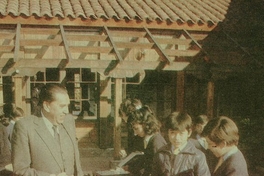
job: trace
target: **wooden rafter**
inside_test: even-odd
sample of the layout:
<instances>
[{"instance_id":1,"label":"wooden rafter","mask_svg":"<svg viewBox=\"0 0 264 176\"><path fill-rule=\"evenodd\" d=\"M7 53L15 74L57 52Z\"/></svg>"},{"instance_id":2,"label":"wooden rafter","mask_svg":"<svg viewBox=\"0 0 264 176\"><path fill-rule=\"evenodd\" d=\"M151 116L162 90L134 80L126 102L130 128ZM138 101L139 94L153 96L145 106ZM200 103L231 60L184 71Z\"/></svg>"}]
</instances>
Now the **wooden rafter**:
<instances>
[{"instance_id":1,"label":"wooden rafter","mask_svg":"<svg viewBox=\"0 0 264 176\"><path fill-rule=\"evenodd\" d=\"M63 41L66 54L68 62L69 60L73 60L70 52L69 45L68 45L64 29L63 25L60 25L60 28L62 40Z\"/></svg>"},{"instance_id":2,"label":"wooden rafter","mask_svg":"<svg viewBox=\"0 0 264 176\"><path fill-rule=\"evenodd\" d=\"M106 34L108 37L110 43L113 48L114 52L116 55L119 62L122 63L123 59L120 54L115 43L114 42L114 41L107 27L105 26L104 25L104 29L106 33Z\"/></svg>"},{"instance_id":3,"label":"wooden rafter","mask_svg":"<svg viewBox=\"0 0 264 176\"><path fill-rule=\"evenodd\" d=\"M20 46L20 38L21 24L19 23L18 22L16 30L15 43L14 59L14 62L17 62L19 58L18 58Z\"/></svg>"},{"instance_id":4,"label":"wooden rafter","mask_svg":"<svg viewBox=\"0 0 264 176\"><path fill-rule=\"evenodd\" d=\"M167 61L169 65L172 61L171 60L163 50L161 47L154 38L148 29L146 27L144 28L147 33L147 36L146 36L150 42L154 43L154 45L158 54L163 58L167 60L165 61Z\"/></svg>"},{"instance_id":5,"label":"wooden rafter","mask_svg":"<svg viewBox=\"0 0 264 176\"><path fill-rule=\"evenodd\" d=\"M187 34L188 38L189 36L190 38L202 51L206 54L208 53L205 51L204 50L200 44L199 44L197 40L196 41L194 37L192 37L192 36L187 30L183 29L183 31Z\"/></svg>"}]
</instances>

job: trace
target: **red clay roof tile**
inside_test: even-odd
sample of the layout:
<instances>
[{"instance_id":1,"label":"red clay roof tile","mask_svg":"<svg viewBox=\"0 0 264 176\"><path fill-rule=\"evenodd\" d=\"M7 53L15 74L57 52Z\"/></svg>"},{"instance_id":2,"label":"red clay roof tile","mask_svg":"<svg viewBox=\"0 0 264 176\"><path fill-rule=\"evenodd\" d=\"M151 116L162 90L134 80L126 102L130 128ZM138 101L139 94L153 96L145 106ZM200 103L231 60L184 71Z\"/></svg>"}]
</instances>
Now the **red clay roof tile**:
<instances>
[{"instance_id":1,"label":"red clay roof tile","mask_svg":"<svg viewBox=\"0 0 264 176\"><path fill-rule=\"evenodd\" d=\"M142 20L140 21L148 20L152 21L156 20L161 21L180 22L205 23L203 24L210 22L214 24L224 20L231 0L158 0L48 0L14 0L10 1L6 0L0 0L0 14L4 16L10 15L17 16L23 15L28 16L34 16L43 17L41 16L68 18L68 17L75 18L81 18L85 19L90 18L96 19L100 18L109 19L113 18L117 20L127 19L130 20Z\"/></svg>"}]
</instances>

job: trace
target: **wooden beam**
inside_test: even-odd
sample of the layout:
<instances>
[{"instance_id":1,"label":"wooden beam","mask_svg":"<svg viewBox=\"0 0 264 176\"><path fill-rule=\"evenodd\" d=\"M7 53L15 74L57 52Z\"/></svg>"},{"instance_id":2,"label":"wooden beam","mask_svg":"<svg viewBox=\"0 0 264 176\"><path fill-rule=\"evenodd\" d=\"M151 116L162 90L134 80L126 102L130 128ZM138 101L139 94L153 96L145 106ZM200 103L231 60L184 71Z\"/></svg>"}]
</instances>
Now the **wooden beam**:
<instances>
[{"instance_id":1,"label":"wooden beam","mask_svg":"<svg viewBox=\"0 0 264 176\"><path fill-rule=\"evenodd\" d=\"M186 39L170 38L155 38L156 42L160 44L169 44L180 45L184 45L188 46L192 41L191 39Z\"/></svg>"},{"instance_id":2,"label":"wooden beam","mask_svg":"<svg viewBox=\"0 0 264 176\"><path fill-rule=\"evenodd\" d=\"M14 58L14 62L17 62L19 58L18 58L20 47L20 35L21 25L19 22L17 25L16 32L15 43Z\"/></svg>"},{"instance_id":3,"label":"wooden beam","mask_svg":"<svg viewBox=\"0 0 264 176\"><path fill-rule=\"evenodd\" d=\"M154 38L148 29L146 27L144 28L147 33L146 38L147 36L147 38L150 42L154 43L154 47L156 48L156 52L161 56L159 57L166 59L166 60L169 65L172 61L171 60L163 50Z\"/></svg>"},{"instance_id":4,"label":"wooden beam","mask_svg":"<svg viewBox=\"0 0 264 176\"><path fill-rule=\"evenodd\" d=\"M21 33L26 34L33 35L31 34L44 35L57 35L59 31L59 29L57 28L52 28L50 27L46 28L42 26L44 25L35 25L31 27L24 27L21 29Z\"/></svg>"},{"instance_id":5,"label":"wooden beam","mask_svg":"<svg viewBox=\"0 0 264 176\"><path fill-rule=\"evenodd\" d=\"M64 44L64 47L66 54L68 62L69 60L73 60L73 59L70 52L68 43L67 42L66 36L65 33L63 26L64 25L60 25L60 29L62 40Z\"/></svg>"},{"instance_id":6,"label":"wooden beam","mask_svg":"<svg viewBox=\"0 0 264 176\"><path fill-rule=\"evenodd\" d=\"M107 40L107 36L99 35L94 35L96 34L90 35L86 35L80 34L82 35L77 34L79 35L75 34L77 35L69 34L71 35L67 35L67 39L69 40L78 41L94 41L103 42Z\"/></svg>"},{"instance_id":7,"label":"wooden beam","mask_svg":"<svg viewBox=\"0 0 264 176\"><path fill-rule=\"evenodd\" d=\"M93 54L94 52L94 54L101 53L110 54L110 53L113 49L113 47L109 47L93 46L70 46L69 49L70 49L72 53L89 53Z\"/></svg>"},{"instance_id":8,"label":"wooden beam","mask_svg":"<svg viewBox=\"0 0 264 176\"><path fill-rule=\"evenodd\" d=\"M201 49L202 49L202 47L190 34L187 30L183 29L183 30L187 35L187 36L191 38L194 43Z\"/></svg>"},{"instance_id":9,"label":"wooden beam","mask_svg":"<svg viewBox=\"0 0 264 176\"><path fill-rule=\"evenodd\" d=\"M0 45L0 52L13 52L13 51L15 47L14 45Z\"/></svg>"},{"instance_id":10,"label":"wooden beam","mask_svg":"<svg viewBox=\"0 0 264 176\"><path fill-rule=\"evenodd\" d=\"M15 35L14 33L8 32L2 32L1 30L0 34L0 38L3 39L10 39L10 40L14 39Z\"/></svg>"},{"instance_id":11,"label":"wooden beam","mask_svg":"<svg viewBox=\"0 0 264 176\"><path fill-rule=\"evenodd\" d=\"M162 30L167 29L176 30L180 30L184 29L192 31L211 31L218 25L203 23L205 24L195 24L187 22L185 23L180 24L176 22L172 23L169 22L164 20L162 22L158 20L150 21L146 20L142 21L138 20L127 20L125 19L117 21L115 18L106 20L102 18L96 19L96 20L89 18L85 19L81 18L76 18L74 19L70 18L66 18L62 19L61 17L55 17L51 18L44 16L43 17L29 16L31 17L19 16L16 17L8 15L0 17L0 24L15 24L19 23L25 25L36 25L41 26L45 25L52 26L57 26L58 24L70 26L96 27L106 26L109 27L117 27L115 26L126 28L141 28L146 27L150 29L160 29Z\"/></svg>"},{"instance_id":12,"label":"wooden beam","mask_svg":"<svg viewBox=\"0 0 264 176\"><path fill-rule=\"evenodd\" d=\"M120 54L117 48L111 35L107 27L105 26L104 25L104 30L105 30L107 37L108 35L109 42L113 48L114 52L116 55L119 62L122 63L123 59Z\"/></svg>"},{"instance_id":13,"label":"wooden beam","mask_svg":"<svg viewBox=\"0 0 264 176\"><path fill-rule=\"evenodd\" d=\"M199 53L201 51L197 50L182 50L174 49L176 50L168 49L164 49L164 51L168 56L172 56L176 57L174 56L181 57L193 57Z\"/></svg>"},{"instance_id":14,"label":"wooden beam","mask_svg":"<svg viewBox=\"0 0 264 176\"><path fill-rule=\"evenodd\" d=\"M117 160L121 159L120 155L121 147L121 125L122 119L119 115L119 107L122 102L122 79L120 78L116 78L115 81L115 86L114 103L114 112L115 116L114 123L115 121L114 128L114 159Z\"/></svg>"},{"instance_id":15,"label":"wooden beam","mask_svg":"<svg viewBox=\"0 0 264 176\"><path fill-rule=\"evenodd\" d=\"M20 41L20 45L23 46L59 46L62 42L62 40L60 39L21 39Z\"/></svg>"}]
</instances>

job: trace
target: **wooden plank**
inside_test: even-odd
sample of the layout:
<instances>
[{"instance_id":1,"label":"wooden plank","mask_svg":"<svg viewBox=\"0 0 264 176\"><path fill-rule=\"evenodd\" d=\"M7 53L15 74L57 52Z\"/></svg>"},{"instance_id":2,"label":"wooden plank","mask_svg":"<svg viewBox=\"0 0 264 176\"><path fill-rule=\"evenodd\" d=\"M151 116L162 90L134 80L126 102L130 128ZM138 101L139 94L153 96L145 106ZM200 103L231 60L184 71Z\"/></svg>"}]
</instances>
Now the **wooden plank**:
<instances>
[{"instance_id":1,"label":"wooden plank","mask_svg":"<svg viewBox=\"0 0 264 176\"><path fill-rule=\"evenodd\" d=\"M21 39L20 41L20 45L23 46L59 46L62 42L62 40L60 39L36 39L38 40L30 39Z\"/></svg>"},{"instance_id":2,"label":"wooden plank","mask_svg":"<svg viewBox=\"0 0 264 176\"><path fill-rule=\"evenodd\" d=\"M156 52L161 56L159 57L166 59L167 62L169 63L173 62L171 60L163 50L154 38L148 29L146 27L144 28L147 33L146 37L147 37L150 42L154 43L155 49L156 47Z\"/></svg>"},{"instance_id":3,"label":"wooden plank","mask_svg":"<svg viewBox=\"0 0 264 176\"><path fill-rule=\"evenodd\" d=\"M13 45L0 45L0 52L12 52L14 50L15 46Z\"/></svg>"},{"instance_id":4,"label":"wooden plank","mask_svg":"<svg viewBox=\"0 0 264 176\"><path fill-rule=\"evenodd\" d=\"M106 41L107 37L108 36L98 35L77 35L67 34L67 38L68 40L77 41L95 41L102 42Z\"/></svg>"},{"instance_id":5,"label":"wooden plank","mask_svg":"<svg viewBox=\"0 0 264 176\"><path fill-rule=\"evenodd\" d=\"M145 31L132 30L122 29L124 30L120 30L114 29L116 30L111 30L111 33L113 37L132 37L145 38L143 37L147 34L146 33Z\"/></svg>"},{"instance_id":6,"label":"wooden plank","mask_svg":"<svg viewBox=\"0 0 264 176\"><path fill-rule=\"evenodd\" d=\"M113 48L114 47L108 47L92 46L71 46L69 47L72 53L92 53L90 54L95 53L95 54L98 53L110 53Z\"/></svg>"},{"instance_id":7,"label":"wooden plank","mask_svg":"<svg viewBox=\"0 0 264 176\"><path fill-rule=\"evenodd\" d=\"M155 39L157 43L162 44L167 44L182 45L188 45L193 41L190 39L186 39L170 38L158 38L156 37Z\"/></svg>"},{"instance_id":8,"label":"wooden plank","mask_svg":"<svg viewBox=\"0 0 264 176\"><path fill-rule=\"evenodd\" d=\"M64 47L66 54L68 60L72 60L72 58L69 47L66 37L64 29L62 25L60 25L60 30L62 38L63 44L64 42Z\"/></svg>"},{"instance_id":9,"label":"wooden plank","mask_svg":"<svg viewBox=\"0 0 264 176\"><path fill-rule=\"evenodd\" d=\"M147 43L131 42L116 42L115 41L116 47L121 48L139 48L146 49L150 49L155 45L152 43Z\"/></svg>"},{"instance_id":10,"label":"wooden plank","mask_svg":"<svg viewBox=\"0 0 264 176\"><path fill-rule=\"evenodd\" d=\"M169 49L164 49L164 52L169 56L179 56L179 57L183 56L188 57L192 57L196 55L201 51L197 50L175 50L177 49L173 50Z\"/></svg>"},{"instance_id":11,"label":"wooden plank","mask_svg":"<svg viewBox=\"0 0 264 176\"><path fill-rule=\"evenodd\" d=\"M14 58L14 62L18 61L19 58L18 57L19 52L20 48L20 39L21 25L19 22L17 25L16 31L15 42Z\"/></svg>"},{"instance_id":12,"label":"wooden plank","mask_svg":"<svg viewBox=\"0 0 264 176\"><path fill-rule=\"evenodd\" d=\"M104 25L104 29L108 37L109 41L109 42L113 48L114 52L115 53L117 58L119 61L120 63L121 61L122 63L123 59L120 54L117 48L111 35L107 27L105 26Z\"/></svg>"},{"instance_id":13,"label":"wooden plank","mask_svg":"<svg viewBox=\"0 0 264 176\"><path fill-rule=\"evenodd\" d=\"M43 28L39 27L41 28L31 27L25 27L21 29L21 33L24 34L35 34L44 35L42 34L46 35L44 34L49 35L57 35L59 31L59 29L57 28L50 28L52 27L47 28Z\"/></svg>"},{"instance_id":14,"label":"wooden plank","mask_svg":"<svg viewBox=\"0 0 264 176\"><path fill-rule=\"evenodd\" d=\"M3 39L14 39L15 35L15 33L7 32L1 32L0 34L0 38Z\"/></svg>"}]
</instances>

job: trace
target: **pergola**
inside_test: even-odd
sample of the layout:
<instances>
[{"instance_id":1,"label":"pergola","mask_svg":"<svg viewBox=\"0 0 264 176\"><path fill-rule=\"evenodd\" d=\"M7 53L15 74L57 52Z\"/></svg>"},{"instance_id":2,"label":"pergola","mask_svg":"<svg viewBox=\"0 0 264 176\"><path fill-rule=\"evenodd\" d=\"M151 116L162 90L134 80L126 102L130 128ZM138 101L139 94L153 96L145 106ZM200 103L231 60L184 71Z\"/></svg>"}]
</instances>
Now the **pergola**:
<instances>
[{"instance_id":1,"label":"pergola","mask_svg":"<svg viewBox=\"0 0 264 176\"><path fill-rule=\"evenodd\" d=\"M139 73L141 81L144 77L146 70L163 70L178 71L177 82L177 108L182 109L184 100L184 75L181 71L196 59L205 57L206 53L203 49L202 42L216 26L220 22L224 20L231 0L208 0L204 1L200 0L131 0L127 1L121 0L54 0L47 1L39 0L34 1L26 0L18 0L12 1L2 0L0 4L0 60L1 76L13 76L15 89L15 103L22 106L29 108L26 104L26 99L30 98L30 86L28 77L48 68L60 68L62 81L65 76L65 68L90 68L92 72L99 73L102 80L106 77L114 78L115 94L115 140L114 145L116 158L121 146L120 127L121 119L118 115L118 109L122 99L122 86L123 78L132 77ZM208 109L212 108L213 85L209 83L208 102ZM100 109L109 109L101 102ZM102 111L100 116L105 116Z\"/></svg>"}]
</instances>

